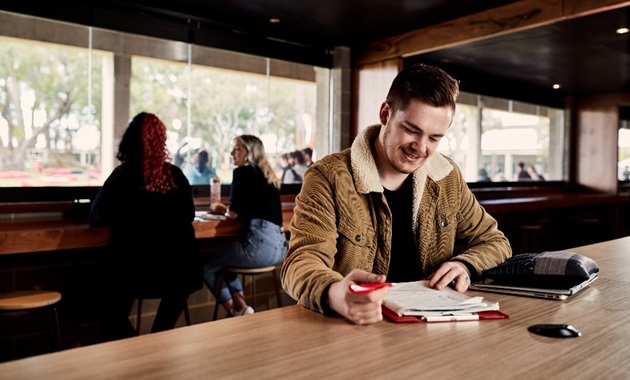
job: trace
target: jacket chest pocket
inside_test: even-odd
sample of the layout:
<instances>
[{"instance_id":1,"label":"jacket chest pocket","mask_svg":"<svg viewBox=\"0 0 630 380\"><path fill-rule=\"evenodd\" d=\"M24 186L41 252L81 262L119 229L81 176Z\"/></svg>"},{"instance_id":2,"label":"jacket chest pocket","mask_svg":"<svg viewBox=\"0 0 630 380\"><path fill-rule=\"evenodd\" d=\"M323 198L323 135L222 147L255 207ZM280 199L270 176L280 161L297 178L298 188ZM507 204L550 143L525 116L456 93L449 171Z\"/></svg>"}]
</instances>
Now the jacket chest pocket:
<instances>
[{"instance_id":1,"label":"jacket chest pocket","mask_svg":"<svg viewBox=\"0 0 630 380\"><path fill-rule=\"evenodd\" d=\"M434 227L436 231L437 240L439 247L445 247L448 252L452 254L455 238L456 238L457 222L457 216L456 212L450 212L446 213L437 213L438 217L435 221Z\"/></svg>"},{"instance_id":2,"label":"jacket chest pocket","mask_svg":"<svg viewBox=\"0 0 630 380\"><path fill-rule=\"evenodd\" d=\"M337 246L337 258L335 263L336 269L344 276L349 273L352 269L358 268L367 271L371 271L374 263L376 244L375 245L376 238L374 229L369 226L362 224L358 221L345 220L341 219L338 229L339 235Z\"/></svg>"}]
</instances>

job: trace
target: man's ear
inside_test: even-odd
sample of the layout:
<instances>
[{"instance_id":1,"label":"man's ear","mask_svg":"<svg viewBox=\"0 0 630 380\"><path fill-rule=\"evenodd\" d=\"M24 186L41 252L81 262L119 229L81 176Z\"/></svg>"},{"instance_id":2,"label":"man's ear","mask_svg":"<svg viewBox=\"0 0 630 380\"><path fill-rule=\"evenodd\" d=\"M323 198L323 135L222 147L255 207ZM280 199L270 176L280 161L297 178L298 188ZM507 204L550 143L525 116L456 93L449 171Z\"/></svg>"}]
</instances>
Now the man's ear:
<instances>
[{"instance_id":1,"label":"man's ear","mask_svg":"<svg viewBox=\"0 0 630 380\"><path fill-rule=\"evenodd\" d=\"M381 105L379 112L380 121L382 125L386 125L389 117L391 116L391 108L388 103L385 100Z\"/></svg>"}]
</instances>

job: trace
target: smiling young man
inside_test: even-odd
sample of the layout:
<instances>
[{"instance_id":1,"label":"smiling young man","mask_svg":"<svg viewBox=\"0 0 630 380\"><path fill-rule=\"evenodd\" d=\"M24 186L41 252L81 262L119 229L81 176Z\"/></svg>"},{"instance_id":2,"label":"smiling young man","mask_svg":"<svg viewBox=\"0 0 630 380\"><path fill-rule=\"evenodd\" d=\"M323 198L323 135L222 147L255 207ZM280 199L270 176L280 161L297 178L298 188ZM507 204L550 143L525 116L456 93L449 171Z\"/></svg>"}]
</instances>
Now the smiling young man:
<instances>
[{"instance_id":1,"label":"smiling young man","mask_svg":"<svg viewBox=\"0 0 630 380\"><path fill-rule=\"evenodd\" d=\"M416 65L402 70L394 80L386 99L381 106L379 114L381 124L368 127L358 135L350 148L317 161L306 172L301 192L297 197L290 229L291 237L289 248L282 267L282 283L286 292L306 307L327 314L338 314L358 324L370 324L382 320L381 304L388 291L387 287L363 294L352 293L349 288L350 284L360 283L416 281L429 278L429 285L441 290L454 280L456 291L465 292L471 281L483 271L501 263L511 256L510 245L494 219L481 207L467 185L459 169L451 159L434 152L452 122L459 90L457 81L436 66Z\"/></svg>"}]
</instances>

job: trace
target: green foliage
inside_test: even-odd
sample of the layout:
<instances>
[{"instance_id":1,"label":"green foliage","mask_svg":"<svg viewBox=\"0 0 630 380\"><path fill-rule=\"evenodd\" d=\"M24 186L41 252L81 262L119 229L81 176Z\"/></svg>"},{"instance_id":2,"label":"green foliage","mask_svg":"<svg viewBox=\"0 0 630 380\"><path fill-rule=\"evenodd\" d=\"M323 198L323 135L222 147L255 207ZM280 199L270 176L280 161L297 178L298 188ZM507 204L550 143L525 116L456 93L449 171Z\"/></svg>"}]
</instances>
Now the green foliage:
<instances>
[{"instance_id":1,"label":"green foliage","mask_svg":"<svg viewBox=\"0 0 630 380\"><path fill-rule=\"evenodd\" d=\"M25 165L27 151L34 148L60 152L72 150L73 136L82 125L93 124L97 126L100 119L100 107L89 108L88 89L88 79L89 51L42 44L35 45L17 40L7 39L0 42L0 128L6 128L6 133L0 133L0 170L22 170ZM101 61L93 58L92 67L92 104L101 104Z\"/></svg>"},{"instance_id":2,"label":"green foliage","mask_svg":"<svg viewBox=\"0 0 630 380\"><path fill-rule=\"evenodd\" d=\"M303 113L315 113L315 84L267 77L262 75L195 66L189 71L185 65L139 58L134 58L132 70L131 109L133 114L143 111L156 113L178 137L177 146L181 146L184 141L194 139L202 141L201 146L210 152L218 169L224 172L229 168L229 153L233 137L242 134L253 134L260 137L273 136L269 141L277 141L273 146L265 146L268 152L297 150L300 136L304 134ZM191 86L190 134L187 127L187 87L190 80ZM173 128L172 120L181 120L182 126L178 131Z\"/></svg>"},{"instance_id":3,"label":"green foliage","mask_svg":"<svg viewBox=\"0 0 630 380\"><path fill-rule=\"evenodd\" d=\"M267 152L285 152L306 146L305 137L304 114L314 117L316 84L312 83L267 77L263 75L196 66L191 69L185 64L145 58L133 57L132 66L130 111L132 116L143 111L157 114L169 126L169 136L173 140L172 153L185 142L210 151L218 170L230 172L229 151L233 137L245 133L257 135L265 141ZM100 130L102 85L102 59L110 59L109 55L93 51L90 69L90 53L87 49L70 48L49 44L35 44L13 39L3 39L0 48L0 171L19 170L29 167L28 156L30 150L45 151L40 157L79 157L76 151L77 135L81 128L92 125ZM42 167L54 167L59 161L42 162ZM79 167L81 163L65 161L63 165ZM188 108L190 99L190 121Z\"/></svg>"}]
</instances>

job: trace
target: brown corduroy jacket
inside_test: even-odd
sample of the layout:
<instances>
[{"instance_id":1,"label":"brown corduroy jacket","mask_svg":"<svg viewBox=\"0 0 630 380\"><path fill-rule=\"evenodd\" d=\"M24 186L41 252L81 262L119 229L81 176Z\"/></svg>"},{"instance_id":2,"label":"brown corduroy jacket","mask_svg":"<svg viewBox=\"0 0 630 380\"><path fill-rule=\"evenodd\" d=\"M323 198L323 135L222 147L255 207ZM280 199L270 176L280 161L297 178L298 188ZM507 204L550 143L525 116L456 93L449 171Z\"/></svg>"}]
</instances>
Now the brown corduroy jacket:
<instances>
[{"instance_id":1,"label":"brown corduroy jacket","mask_svg":"<svg viewBox=\"0 0 630 380\"><path fill-rule=\"evenodd\" d=\"M362 131L349 149L325 157L315 162L306 172L301 192L297 197L290 228L291 238L281 271L283 289L305 307L324 313L327 309L321 295L329 285L340 280L355 268L378 274L387 274L389 265L392 227L391 213L387 205L370 146L379 133L380 125L374 125ZM476 200L454 162L441 154L435 153L413 173L413 228L422 277L428 276L444 262L456 258L474 269L473 277L509 258L512 252L508 241L497 227L497 223Z\"/></svg>"}]
</instances>

